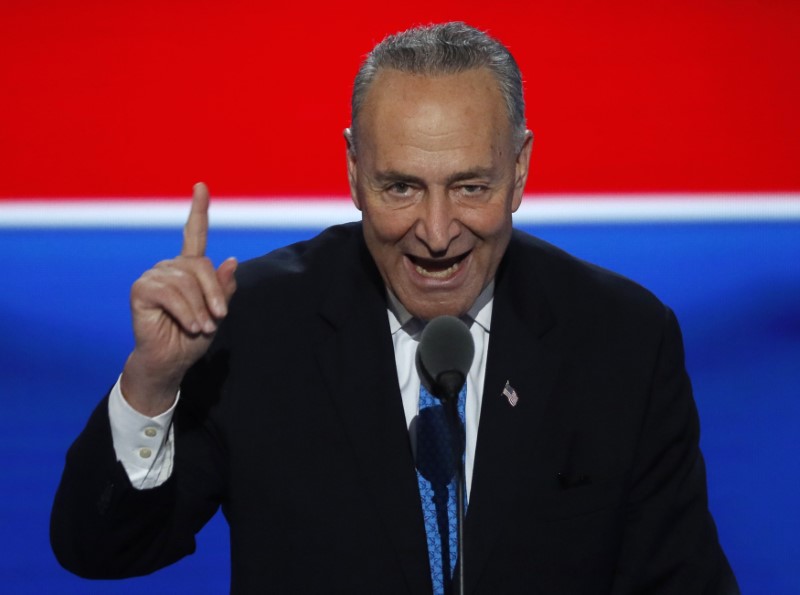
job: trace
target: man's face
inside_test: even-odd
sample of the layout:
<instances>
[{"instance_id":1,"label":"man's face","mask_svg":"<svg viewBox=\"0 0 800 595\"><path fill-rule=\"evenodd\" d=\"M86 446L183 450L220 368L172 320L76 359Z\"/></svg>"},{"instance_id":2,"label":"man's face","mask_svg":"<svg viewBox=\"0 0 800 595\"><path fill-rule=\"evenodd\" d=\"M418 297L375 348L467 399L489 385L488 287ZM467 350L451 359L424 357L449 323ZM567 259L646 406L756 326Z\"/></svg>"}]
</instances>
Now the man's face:
<instances>
[{"instance_id":1,"label":"man's face","mask_svg":"<svg viewBox=\"0 0 800 595\"><path fill-rule=\"evenodd\" d=\"M494 276L511 236L512 214L519 207L527 175L532 140L528 132L521 151L517 152L504 100L490 71L480 68L456 74L431 77L381 70L368 90L357 122L358 152L348 151L348 170L352 199L362 214L365 241L386 284L411 314L426 320L443 314L460 315L467 311ZM345 131L350 148L353 140Z\"/></svg>"}]
</instances>

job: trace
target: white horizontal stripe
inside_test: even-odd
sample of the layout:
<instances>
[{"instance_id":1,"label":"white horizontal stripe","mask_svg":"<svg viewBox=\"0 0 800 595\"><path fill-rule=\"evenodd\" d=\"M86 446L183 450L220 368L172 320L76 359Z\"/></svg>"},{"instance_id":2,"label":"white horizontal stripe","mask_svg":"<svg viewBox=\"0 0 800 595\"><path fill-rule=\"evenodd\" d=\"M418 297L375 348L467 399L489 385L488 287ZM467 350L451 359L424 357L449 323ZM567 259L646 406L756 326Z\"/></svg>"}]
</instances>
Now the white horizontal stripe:
<instances>
[{"instance_id":1,"label":"white horizontal stripe","mask_svg":"<svg viewBox=\"0 0 800 595\"><path fill-rule=\"evenodd\" d=\"M562 224L757 221L800 220L800 193L737 193L733 194L648 194L602 195L595 194L527 195L514 218L517 224ZM140 200L115 199L101 200L0 200L0 228L58 228L65 227L98 228L180 227L185 223L190 201L171 198ZM360 219L360 215L348 198L338 199L218 198L211 203L211 225L220 228L319 228L338 223Z\"/></svg>"},{"instance_id":2,"label":"white horizontal stripe","mask_svg":"<svg viewBox=\"0 0 800 595\"><path fill-rule=\"evenodd\" d=\"M800 193L757 193L691 194L683 194L575 195L526 196L515 217L517 223L535 224L625 223L763 221L800 220Z\"/></svg>"},{"instance_id":3,"label":"white horizontal stripe","mask_svg":"<svg viewBox=\"0 0 800 595\"><path fill-rule=\"evenodd\" d=\"M153 227L170 228L183 226L188 215L190 203L189 199L178 201L171 199L128 200L124 199L94 200L64 200L0 201L0 227L41 227L134 228ZM209 217L212 225L219 228L269 228L316 228L358 219L360 215L350 200L256 199L217 199L211 202Z\"/></svg>"}]
</instances>

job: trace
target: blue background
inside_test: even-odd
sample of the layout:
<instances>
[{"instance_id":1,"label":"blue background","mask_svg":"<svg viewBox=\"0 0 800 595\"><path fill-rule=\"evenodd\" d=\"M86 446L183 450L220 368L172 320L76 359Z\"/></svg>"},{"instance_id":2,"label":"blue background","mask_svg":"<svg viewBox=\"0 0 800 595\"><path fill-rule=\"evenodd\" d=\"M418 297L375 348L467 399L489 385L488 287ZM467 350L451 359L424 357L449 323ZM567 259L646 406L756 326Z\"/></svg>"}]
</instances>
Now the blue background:
<instances>
[{"instance_id":1,"label":"blue background","mask_svg":"<svg viewBox=\"0 0 800 595\"><path fill-rule=\"evenodd\" d=\"M687 357L703 428L702 443L708 466L710 502L725 549L745 593L791 594L800 593L800 513L800 449L796 448L800 414L800 222L761 223L540 226L526 229L583 258L621 272L648 287L675 310L683 327ZM122 581L87 581L74 577L59 567L48 544L49 511L67 449L97 403L116 378L132 345L128 308L128 287L142 271L180 250L180 230L96 230L0 230L0 252L4 281L0 299L0 396L6 457L0 475L3 591L10 593L227 593L230 584L227 527L219 514L198 537L198 553L152 576ZM211 230L208 253L217 263L230 254L243 259L309 236L318 230Z\"/></svg>"}]
</instances>

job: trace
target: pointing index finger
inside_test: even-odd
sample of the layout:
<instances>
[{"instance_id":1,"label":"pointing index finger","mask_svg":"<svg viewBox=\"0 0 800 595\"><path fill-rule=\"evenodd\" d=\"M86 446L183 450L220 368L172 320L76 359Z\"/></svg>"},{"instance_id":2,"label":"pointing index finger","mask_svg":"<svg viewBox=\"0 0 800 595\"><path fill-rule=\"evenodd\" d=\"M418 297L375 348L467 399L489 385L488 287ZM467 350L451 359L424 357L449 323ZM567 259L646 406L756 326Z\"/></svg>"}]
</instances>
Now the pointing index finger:
<instances>
[{"instance_id":1,"label":"pointing index finger","mask_svg":"<svg viewBox=\"0 0 800 595\"><path fill-rule=\"evenodd\" d=\"M206 247L208 230L208 223L209 193L206 185L202 182L198 182L193 189L193 197L190 212L186 223L183 230L183 244L181 252L181 256L204 256Z\"/></svg>"}]
</instances>

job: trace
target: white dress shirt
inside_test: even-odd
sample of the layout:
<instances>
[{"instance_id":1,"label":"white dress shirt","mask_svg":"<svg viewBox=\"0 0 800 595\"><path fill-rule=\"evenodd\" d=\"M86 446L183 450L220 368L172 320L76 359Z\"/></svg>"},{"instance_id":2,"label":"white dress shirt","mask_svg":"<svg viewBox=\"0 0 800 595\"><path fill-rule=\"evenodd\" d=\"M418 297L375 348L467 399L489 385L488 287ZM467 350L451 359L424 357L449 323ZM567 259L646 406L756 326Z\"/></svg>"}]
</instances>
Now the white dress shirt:
<instances>
[{"instance_id":1,"label":"white dress shirt","mask_svg":"<svg viewBox=\"0 0 800 595\"><path fill-rule=\"evenodd\" d=\"M132 408L123 397L118 379L110 394L108 407L113 444L118 459L123 465L133 486L139 489L153 488L167 480L172 472L175 444L171 421L180 393L169 410L153 418L141 414ZM473 306L462 319L468 324L475 344L475 354L467 379L467 394L465 408L466 443L465 470L468 498L470 491L488 348L494 286L493 281L480 295ZM416 352L423 325L418 319L413 318L392 293L388 291L389 305L387 312L395 353L397 373L406 421L409 427L419 412L419 391L421 381L415 364ZM415 437L411 435L412 447L415 450Z\"/></svg>"},{"instance_id":2,"label":"white dress shirt","mask_svg":"<svg viewBox=\"0 0 800 595\"><path fill-rule=\"evenodd\" d=\"M174 454L174 431L171 425L173 415L180 393L170 409L155 417L148 417L133 409L123 397L118 379L109 396L108 409L113 444L117 458L123 465L133 486L138 489L146 489L158 486L171 476Z\"/></svg>"}]
</instances>

